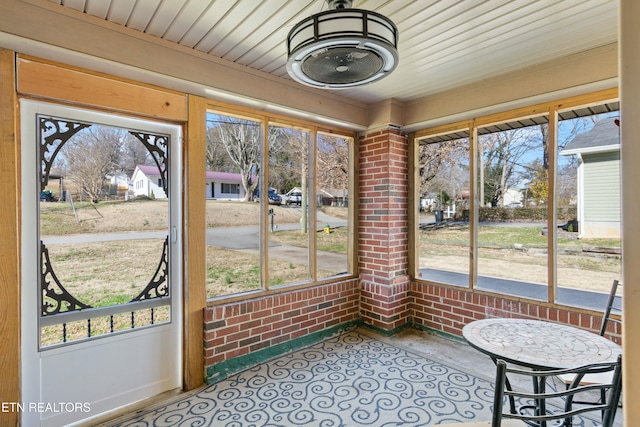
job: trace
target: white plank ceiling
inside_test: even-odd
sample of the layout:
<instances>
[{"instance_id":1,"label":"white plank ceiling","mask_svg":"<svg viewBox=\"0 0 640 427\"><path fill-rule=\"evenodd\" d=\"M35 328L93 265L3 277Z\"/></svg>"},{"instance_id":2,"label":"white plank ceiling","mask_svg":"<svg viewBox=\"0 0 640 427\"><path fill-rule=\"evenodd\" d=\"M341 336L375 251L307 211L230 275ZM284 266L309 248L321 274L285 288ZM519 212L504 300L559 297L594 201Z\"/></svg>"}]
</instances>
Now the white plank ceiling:
<instances>
[{"instance_id":1,"label":"white plank ceiling","mask_svg":"<svg viewBox=\"0 0 640 427\"><path fill-rule=\"evenodd\" d=\"M617 38L617 0L354 0L352 7L375 11L389 17L399 29L399 66L388 78L363 87L340 90L339 95L367 103L393 98L405 101L615 42ZM289 79L286 70L286 36L294 24L309 15L328 9L325 0L49 0L63 7L120 25L131 31L138 31L283 78Z\"/></svg>"}]
</instances>

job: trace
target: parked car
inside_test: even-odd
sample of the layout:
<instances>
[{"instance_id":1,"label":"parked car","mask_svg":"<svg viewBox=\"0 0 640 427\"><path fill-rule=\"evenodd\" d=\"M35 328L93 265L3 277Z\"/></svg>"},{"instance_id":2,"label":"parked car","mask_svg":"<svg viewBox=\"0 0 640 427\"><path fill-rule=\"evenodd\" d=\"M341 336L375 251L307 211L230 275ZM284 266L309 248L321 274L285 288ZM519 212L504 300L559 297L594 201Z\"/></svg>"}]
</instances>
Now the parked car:
<instances>
[{"instance_id":1,"label":"parked car","mask_svg":"<svg viewBox=\"0 0 640 427\"><path fill-rule=\"evenodd\" d=\"M522 202L521 202L513 201L515 202L511 202L504 206L507 208L522 208L523 206Z\"/></svg>"},{"instance_id":2,"label":"parked car","mask_svg":"<svg viewBox=\"0 0 640 427\"><path fill-rule=\"evenodd\" d=\"M271 204L280 205L282 201L282 200L281 196L277 194L276 190L273 188L269 188L268 193L268 203ZM258 202L260 199L260 193L258 189L254 194L254 201Z\"/></svg>"},{"instance_id":3,"label":"parked car","mask_svg":"<svg viewBox=\"0 0 640 427\"><path fill-rule=\"evenodd\" d=\"M302 199L302 193L296 189L294 189L285 194L285 201L287 205L293 204L300 205L301 205Z\"/></svg>"}]
</instances>

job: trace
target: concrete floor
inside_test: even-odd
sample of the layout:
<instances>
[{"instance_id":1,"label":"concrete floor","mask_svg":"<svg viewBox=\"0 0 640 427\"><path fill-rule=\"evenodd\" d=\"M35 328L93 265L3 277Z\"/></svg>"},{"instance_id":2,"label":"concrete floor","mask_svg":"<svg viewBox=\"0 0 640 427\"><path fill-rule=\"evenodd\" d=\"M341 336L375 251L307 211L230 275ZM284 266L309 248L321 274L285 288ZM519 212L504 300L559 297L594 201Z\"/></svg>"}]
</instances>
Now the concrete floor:
<instances>
[{"instance_id":1,"label":"concrete floor","mask_svg":"<svg viewBox=\"0 0 640 427\"><path fill-rule=\"evenodd\" d=\"M480 378L493 382L495 381L495 365L489 357L468 345L462 338L454 339L415 329L408 329L391 337L384 336L362 328L361 333L369 335L379 340L415 353L422 354L430 359L472 374ZM622 407L618 409L613 427L623 427ZM512 386L530 388L531 384L527 382L519 384L515 382ZM557 383L557 387L563 387L561 383Z\"/></svg>"},{"instance_id":2,"label":"concrete floor","mask_svg":"<svg viewBox=\"0 0 640 427\"><path fill-rule=\"evenodd\" d=\"M495 379L495 366L488 356L472 348L462 339L446 337L415 329L409 329L390 337L385 336L364 328L359 328L357 332L419 356L423 356L428 359L473 375L493 383ZM95 426L102 422L101 426L112 426L115 421L128 418L139 410L151 405L167 405L185 395L174 391L146 402L142 402L117 413L95 419L87 424L78 424ZM622 409L618 409L616 417L615 427L623 427ZM532 386L529 382L514 382L513 387L524 387L528 389ZM556 387L564 387L559 382Z\"/></svg>"}]
</instances>

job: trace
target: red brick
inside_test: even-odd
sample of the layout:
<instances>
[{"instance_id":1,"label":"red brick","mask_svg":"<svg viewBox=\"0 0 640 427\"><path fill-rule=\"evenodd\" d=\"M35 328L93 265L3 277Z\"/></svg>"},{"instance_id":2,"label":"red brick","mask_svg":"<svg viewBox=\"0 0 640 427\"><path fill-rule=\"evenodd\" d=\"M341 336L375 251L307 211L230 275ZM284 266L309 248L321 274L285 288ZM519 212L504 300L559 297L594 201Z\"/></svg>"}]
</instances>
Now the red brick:
<instances>
[{"instance_id":1,"label":"red brick","mask_svg":"<svg viewBox=\"0 0 640 427\"><path fill-rule=\"evenodd\" d=\"M213 331L217 337L224 337L231 334L236 333L240 330L239 325L233 325L235 326L231 326L218 329Z\"/></svg>"},{"instance_id":2,"label":"red brick","mask_svg":"<svg viewBox=\"0 0 640 427\"><path fill-rule=\"evenodd\" d=\"M244 314L232 317L231 317L227 319L227 324L230 325L248 322L249 321L251 320L251 315L249 314Z\"/></svg>"},{"instance_id":3,"label":"red brick","mask_svg":"<svg viewBox=\"0 0 640 427\"><path fill-rule=\"evenodd\" d=\"M246 338L250 336L250 331L248 330L244 330L237 333L227 336L226 340L228 343L241 340Z\"/></svg>"},{"instance_id":4,"label":"red brick","mask_svg":"<svg viewBox=\"0 0 640 427\"><path fill-rule=\"evenodd\" d=\"M262 309L264 310L255 311L251 313L251 319L261 319L269 316L272 314L272 310L270 309Z\"/></svg>"}]
</instances>

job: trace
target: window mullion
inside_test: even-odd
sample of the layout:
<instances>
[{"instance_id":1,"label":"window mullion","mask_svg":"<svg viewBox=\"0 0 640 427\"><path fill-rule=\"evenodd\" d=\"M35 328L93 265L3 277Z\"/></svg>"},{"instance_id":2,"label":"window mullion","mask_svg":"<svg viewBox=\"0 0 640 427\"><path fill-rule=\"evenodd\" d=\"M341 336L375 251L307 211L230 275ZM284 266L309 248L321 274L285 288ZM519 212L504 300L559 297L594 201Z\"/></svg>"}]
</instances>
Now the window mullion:
<instances>
[{"instance_id":1,"label":"window mullion","mask_svg":"<svg viewBox=\"0 0 640 427\"><path fill-rule=\"evenodd\" d=\"M470 258L469 263L470 272L469 277L469 288L477 287L478 265L478 236L479 204L484 200L483 191L483 183L477 181L480 175L479 160L483 156L479 156L478 139L478 129L474 122L470 130L469 138L470 184L470 204L469 227Z\"/></svg>"},{"instance_id":2,"label":"window mullion","mask_svg":"<svg viewBox=\"0 0 640 427\"><path fill-rule=\"evenodd\" d=\"M548 175L548 209L547 226L548 234L547 238L548 266L548 301L556 304L557 296L557 215L556 181L558 164L557 159L558 115L556 107L551 107L549 112L548 147L548 160L549 164Z\"/></svg>"},{"instance_id":3,"label":"window mullion","mask_svg":"<svg viewBox=\"0 0 640 427\"><path fill-rule=\"evenodd\" d=\"M307 199L308 207L302 205L302 209L307 209L308 230L309 242L309 271L311 281L315 282L317 278L316 242L317 218L316 204L317 200L316 193L316 160L317 134L316 127L309 130L307 181Z\"/></svg>"},{"instance_id":4,"label":"window mullion","mask_svg":"<svg viewBox=\"0 0 640 427\"><path fill-rule=\"evenodd\" d=\"M261 146L259 179L260 205L260 251L261 285L262 289L269 290L269 273L268 269L269 263L268 255L269 237L269 218L268 214L269 210L268 197L268 188L269 164L268 160L269 146L269 123L266 119L261 121L261 129L260 140Z\"/></svg>"}]
</instances>

